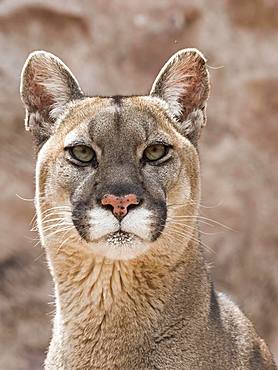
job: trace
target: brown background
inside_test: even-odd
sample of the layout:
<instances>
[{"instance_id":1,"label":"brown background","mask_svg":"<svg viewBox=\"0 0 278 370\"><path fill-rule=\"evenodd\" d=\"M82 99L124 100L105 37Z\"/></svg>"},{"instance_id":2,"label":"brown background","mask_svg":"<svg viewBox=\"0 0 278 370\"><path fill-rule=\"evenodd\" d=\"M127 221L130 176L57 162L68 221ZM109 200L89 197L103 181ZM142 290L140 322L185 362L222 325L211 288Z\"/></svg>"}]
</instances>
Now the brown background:
<instances>
[{"instance_id":1,"label":"brown background","mask_svg":"<svg viewBox=\"0 0 278 370\"><path fill-rule=\"evenodd\" d=\"M0 188L1 206L0 225L0 370L27 370L40 369L50 337L50 325L53 309L52 286L43 252L36 240L37 234L29 231L34 210L31 202L21 200L16 195L32 199L34 190L34 158L29 135L24 132L23 121L24 113L19 97L19 81L21 68L29 52L35 49L44 49L55 53L67 63L78 78L84 91L89 94L114 94L147 93L159 69L172 53L183 47L198 47L204 52L211 67L212 90L208 111L209 119L201 141L202 180L203 184L202 214L230 227L235 231L228 231L220 226L202 228L211 235L204 235L203 240L211 251L207 253L217 287L229 293L255 323L260 334L265 337L278 360L278 247L277 203L278 193L278 124L277 120L278 102L278 0L198 0L194 1L176 0L136 0L61 1L1 0L0 5L0 107L0 163L1 167Z\"/></svg>"}]
</instances>

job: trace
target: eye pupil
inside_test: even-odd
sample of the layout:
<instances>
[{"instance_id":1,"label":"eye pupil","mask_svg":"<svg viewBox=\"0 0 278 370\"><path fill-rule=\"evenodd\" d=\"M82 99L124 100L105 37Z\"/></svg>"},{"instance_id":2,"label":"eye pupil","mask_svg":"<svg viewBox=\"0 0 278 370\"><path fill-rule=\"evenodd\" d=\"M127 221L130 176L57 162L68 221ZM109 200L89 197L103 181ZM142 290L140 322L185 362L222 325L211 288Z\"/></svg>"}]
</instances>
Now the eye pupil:
<instances>
[{"instance_id":1,"label":"eye pupil","mask_svg":"<svg viewBox=\"0 0 278 370\"><path fill-rule=\"evenodd\" d=\"M144 152L144 158L148 161L156 161L164 157L167 153L167 146L166 146L162 144L153 144L146 148Z\"/></svg>"},{"instance_id":2,"label":"eye pupil","mask_svg":"<svg viewBox=\"0 0 278 370\"><path fill-rule=\"evenodd\" d=\"M71 148L70 149L70 153L72 157L76 160L83 163L88 163L92 161L95 156L95 153L92 148L89 147L85 145L77 145Z\"/></svg>"}]
</instances>

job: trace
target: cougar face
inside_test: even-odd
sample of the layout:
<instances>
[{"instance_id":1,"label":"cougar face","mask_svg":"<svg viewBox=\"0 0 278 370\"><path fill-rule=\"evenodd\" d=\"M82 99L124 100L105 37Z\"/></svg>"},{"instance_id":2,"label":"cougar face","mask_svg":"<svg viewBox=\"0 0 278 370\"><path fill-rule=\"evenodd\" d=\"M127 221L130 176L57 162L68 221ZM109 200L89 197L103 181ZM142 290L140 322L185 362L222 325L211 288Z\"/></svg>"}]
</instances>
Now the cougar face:
<instances>
[{"instance_id":1,"label":"cougar face","mask_svg":"<svg viewBox=\"0 0 278 370\"><path fill-rule=\"evenodd\" d=\"M194 49L186 49L167 64L155 81L150 96L120 97L85 97L72 74L62 62L52 55L44 52L37 52L31 55L27 61L22 76L22 97L27 110L26 126L33 134L38 150L36 196L36 203L42 241L46 245L58 239L61 245L70 240L94 253L113 259L130 259L149 251L168 237L179 231L179 216L188 227L188 237L190 237L190 217L194 216L199 194L199 162L196 148L200 127L205 123L205 104L208 93L206 66L202 55ZM187 91L175 86L187 78Z\"/></svg>"}]
</instances>

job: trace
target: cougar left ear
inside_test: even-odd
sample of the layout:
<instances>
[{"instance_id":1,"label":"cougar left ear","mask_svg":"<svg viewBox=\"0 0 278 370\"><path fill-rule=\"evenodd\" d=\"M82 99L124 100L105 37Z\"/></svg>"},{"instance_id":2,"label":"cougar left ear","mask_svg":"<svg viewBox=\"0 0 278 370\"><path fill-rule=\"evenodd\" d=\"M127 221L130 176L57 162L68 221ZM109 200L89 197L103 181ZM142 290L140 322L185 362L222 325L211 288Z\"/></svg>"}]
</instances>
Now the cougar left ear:
<instances>
[{"instance_id":1,"label":"cougar left ear","mask_svg":"<svg viewBox=\"0 0 278 370\"><path fill-rule=\"evenodd\" d=\"M37 51L30 54L26 61L22 71L20 91L22 101L26 109L26 116L25 121L26 129L32 132L35 142L39 146L49 138L53 131L55 121L64 110L67 103L73 100L82 98L83 94L79 86L77 81L67 66L58 58L53 54L43 51Z\"/></svg>"},{"instance_id":2,"label":"cougar left ear","mask_svg":"<svg viewBox=\"0 0 278 370\"><path fill-rule=\"evenodd\" d=\"M177 127L180 132L187 137L196 145L200 135L201 127L205 126L206 122L206 104L209 94L209 74L207 69L206 60L200 51L196 49L183 49L173 55L160 71L152 87L150 94L160 98L167 102L170 113L175 117L178 123Z\"/></svg>"}]
</instances>

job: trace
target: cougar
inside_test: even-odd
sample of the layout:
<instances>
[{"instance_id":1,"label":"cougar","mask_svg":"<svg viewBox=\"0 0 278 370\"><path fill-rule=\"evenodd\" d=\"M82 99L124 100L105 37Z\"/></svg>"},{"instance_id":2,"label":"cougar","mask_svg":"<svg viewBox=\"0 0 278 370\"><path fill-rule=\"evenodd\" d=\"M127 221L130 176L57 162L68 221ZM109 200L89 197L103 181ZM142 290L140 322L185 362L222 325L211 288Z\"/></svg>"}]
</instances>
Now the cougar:
<instances>
[{"instance_id":1,"label":"cougar","mask_svg":"<svg viewBox=\"0 0 278 370\"><path fill-rule=\"evenodd\" d=\"M35 205L41 242L45 249L50 271L54 282L56 312L53 324L53 334L45 363L46 370L132 369L211 370L275 370L276 366L264 341L259 337L251 323L234 303L214 289L203 253L199 237L200 168L199 164L198 141L202 127L206 125L206 105L209 93L209 77L206 60L197 49L183 49L171 57L157 76L148 96L135 96L88 97L83 93L75 77L60 59L46 51L37 51L30 54L23 68L21 83L21 97L26 110L25 128L32 133L37 153Z\"/></svg>"}]
</instances>

